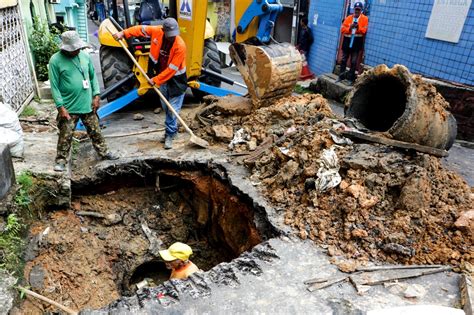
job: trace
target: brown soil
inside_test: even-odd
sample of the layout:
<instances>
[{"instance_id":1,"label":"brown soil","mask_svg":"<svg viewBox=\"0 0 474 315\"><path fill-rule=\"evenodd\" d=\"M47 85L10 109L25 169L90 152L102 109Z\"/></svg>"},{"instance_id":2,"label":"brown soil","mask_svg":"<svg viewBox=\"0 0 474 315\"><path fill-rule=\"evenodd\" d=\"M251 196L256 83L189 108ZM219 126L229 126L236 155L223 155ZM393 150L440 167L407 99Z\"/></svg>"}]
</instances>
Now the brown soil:
<instances>
[{"instance_id":1,"label":"brown soil","mask_svg":"<svg viewBox=\"0 0 474 315\"><path fill-rule=\"evenodd\" d=\"M214 111L203 112L213 121L211 125L203 127L200 134L212 141L219 142L212 135L211 126L218 124L233 126L234 133L242 127L247 133L247 143L238 145L232 149L237 153L252 149L250 142L254 141L258 146L270 136L286 136L281 142L267 150L253 163L247 163L251 173L250 180L261 185L262 192L276 207L286 210L285 223L293 227L302 239L309 238L327 248L331 256L343 255L361 264L371 261L384 261L392 263L450 264L457 266L465 262L474 262L473 231L456 229L454 223L461 213L474 208L474 201L469 187L460 176L443 168L439 159L425 154L397 151L385 146L371 144L335 146L340 165L341 184L337 187L321 193L314 187L322 151L335 145L330 132L337 124L325 100L319 94L288 97L267 108L262 108L245 117L224 115ZM237 157L235 161L245 161L245 158Z\"/></svg>"},{"instance_id":2,"label":"brown soil","mask_svg":"<svg viewBox=\"0 0 474 315\"><path fill-rule=\"evenodd\" d=\"M35 291L71 308L79 310L86 308L96 309L107 305L120 297L124 293L134 289L133 283L130 288L124 283L138 266L146 262L160 260L150 253L150 243L141 227L141 218L145 219L149 228L157 234L157 239L166 247L176 241L186 242L194 249L193 262L203 270L208 270L219 262L231 260L236 255L226 248L215 249L214 245L210 245L201 225L199 225L196 211L190 203L193 199L188 187L181 187L178 191L174 189L156 192L154 188L124 188L101 195L80 196L73 198L71 209L53 212L44 220L34 223L30 231L31 235L36 237L49 227L49 233L43 237L34 259L28 262L24 272L26 279L31 279L30 273L34 266L39 267L44 271L44 280L41 286L33 288ZM19 314L41 314L46 311L53 311L53 308L36 300L28 298L22 305ZM93 212L119 219L109 220L77 214L85 211ZM156 277L167 278L167 271L163 270ZM205 225L207 220L200 218Z\"/></svg>"}]
</instances>

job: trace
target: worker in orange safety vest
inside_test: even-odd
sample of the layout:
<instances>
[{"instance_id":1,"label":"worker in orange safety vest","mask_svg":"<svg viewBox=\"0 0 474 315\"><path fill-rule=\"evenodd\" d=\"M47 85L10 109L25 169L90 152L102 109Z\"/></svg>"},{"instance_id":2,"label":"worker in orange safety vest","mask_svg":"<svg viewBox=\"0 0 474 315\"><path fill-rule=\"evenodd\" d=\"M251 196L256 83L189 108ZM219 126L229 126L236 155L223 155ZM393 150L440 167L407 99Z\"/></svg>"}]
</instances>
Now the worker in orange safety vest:
<instances>
[{"instance_id":1,"label":"worker in orange safety vest","mask_svg":"<svg viewBox=\"0 0 474 315\"><path fill-rule=\"evenodd\" d=\"M341 33L344 37L342 47L343 54L339 77L340 80L347 79L351 82L355 81L356 77L355 73L356 69L358 56L363 47L364 42L364 38L367 32L368 26L368 17L363 14L362 13L364 6L362 2L356 2L354 5L354 14L347 17L344 21L341 27ZM351 61L351 65L349 73L346 72L346 65L350 56Z\"/></svg>"},{"instance_id":2,"label":"worker in orange safety vest","mask_svg":"<svg viewBox=\"0 0 474 315\"><path fill-rule=\"evenodd\" d=\"M186 46L184 40L179 36L180 32L179 26L177 22L174 18L166 18L162 25L156 25L152 26L140 25L131 27L115 34L113 38L117 39L135 37L146 37L151 38L151 44L149 56L151 63L148 68L155 75L152 79L153 83L158 87L162 93L168 100L175 110L179 113L183 103L185 92L187 88L186 65L185 61L186 57ZM165 149L171 149L173 140L178 131L177 118L168 109L166 105L162 101L162 106L166 112L165 129L165 135L162 140Z\"/></svg>"},{"instance_id":3,"label":"worker in orange safety vest","mask_svg":"<svg viewBox=\"0 0 474 315\"><path fill-rule=\"evenodd\" d=\"M193 252L190 246L186 244L180 242L176 242L170 246L167 250L163 250L159 251L160 255L165 262L168 269L171 269L171 274L170 279L186 279L192 274L200 270L196 265L189 260L189 258Z\"/></svg>"}]
</instances>

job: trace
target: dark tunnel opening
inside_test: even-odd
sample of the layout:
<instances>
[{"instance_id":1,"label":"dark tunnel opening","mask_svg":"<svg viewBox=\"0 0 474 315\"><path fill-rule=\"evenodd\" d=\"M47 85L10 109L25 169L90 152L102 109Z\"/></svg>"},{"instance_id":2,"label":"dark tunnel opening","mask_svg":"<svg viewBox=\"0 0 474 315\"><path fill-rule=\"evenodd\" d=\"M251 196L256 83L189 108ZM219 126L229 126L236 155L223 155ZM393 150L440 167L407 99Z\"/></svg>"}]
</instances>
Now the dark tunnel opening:
<instances>
[{"instance_id":1,"label":"dark tunnel opening","mask_svg":"<svg viewBox=\"0 0 474 315\"><path fill-rule=\"evenodd\" d=\"M403 114L405 110L407 101L406 91L406 87L400 79L390 75L380 76L375 80L368 81L355 92L348 112L348 116L356 118L366 127L371 130L384 132L389 130L394 124Z\"/></svg>"}]
</instances>

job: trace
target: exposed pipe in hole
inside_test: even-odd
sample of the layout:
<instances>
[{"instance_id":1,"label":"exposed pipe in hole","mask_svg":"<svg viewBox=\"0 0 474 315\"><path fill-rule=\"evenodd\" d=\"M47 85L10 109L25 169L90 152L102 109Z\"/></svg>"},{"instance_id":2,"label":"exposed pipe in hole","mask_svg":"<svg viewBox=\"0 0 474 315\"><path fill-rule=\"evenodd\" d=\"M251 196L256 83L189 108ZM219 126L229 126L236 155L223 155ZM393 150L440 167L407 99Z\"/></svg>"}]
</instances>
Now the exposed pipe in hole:
<instances>
[{"instance_id":1,"label":"exposed pipe in hole","mask_svg":"<svg viewBox=\"0 0 474 315\"><path fill-rule=\"evenodd\" d=\"M447 150L453 145L457 133L457 125L454 116L447 111L449 105L433 86L422 81L420 76L412 75L407 68L401 65L396 65L391 69L384 65L379 65L360 76L348 97L346 104L348 108L346 115L357 119L366 127L374 131L388 132L394 139Z\"/></svg>"}]
</instances>

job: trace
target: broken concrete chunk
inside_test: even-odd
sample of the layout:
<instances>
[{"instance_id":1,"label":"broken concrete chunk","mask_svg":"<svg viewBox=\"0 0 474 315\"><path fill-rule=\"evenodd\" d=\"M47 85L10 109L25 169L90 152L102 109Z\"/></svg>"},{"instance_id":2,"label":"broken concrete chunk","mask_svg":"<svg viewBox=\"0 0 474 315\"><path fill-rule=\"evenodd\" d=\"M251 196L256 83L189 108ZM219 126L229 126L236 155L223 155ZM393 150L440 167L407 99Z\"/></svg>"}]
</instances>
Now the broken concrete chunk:
<instances>
[{"instance_id":1,"label":"broken concrete chunk","mask_svg":"<svg viewBox=\"0 0 474 315\"><path fill-rule=\"evenodd\" d=\"M39 265L35 265L31 270L29 276L29 282L32 288L35 289L43 289L44 285L45 273L43 267Z\"/></svg>"},{"instance_id":2,"label":"broken concrete chunk","mask_svg":"<svg viewBox=\"0 0 474 315\"><path fill-rule=\"evenodd\" d=\"M426 289L422 286L418 284L409 284L405 290L404 293L404 297L407 298L421 298L426 295Z\"/></svg>"},{"instance_id":3,"label":"broken concrete chunk","mask_svg":"<svg viewBox=\"0 0 474 315\"><path fill-rule=\"evenodd\" d=\"M211 126L216 138L219 140L227 141L231 141L232 140L234 135L233 130L231 126L220 125Z\"/></svg>"},{"instance_id":4,"label":"broken concrete chunk","mask_svg":"<svg viewBox=\"0 0 474 315\"><path fill-rule=\"evenodd\" d=\"M133 119L136 120L142 120L144 119L144 115L140 113L136 113L135 115L134 113Z\"/></svg>"},{"instance_id":5,"label":"broken concrete chunk","mask_svg":"<svg viewBox=\"0 0 474 315\"><path fill-rule=\"evenodd\" d=\"M0 314L9 314L10 309L12 308L14 299L17 294L16 290L12 288L18 280L12 276L4 271L0 269Z\"/></svg>"},{"instance_id":6,"label":"broken concrete chunk","mask_svg":"<svg viewBox=\"0 0 474 315\"><path fill-rule=\"evenodd\" d=\"M162 108L161 107L157 107L154 111L155 114L160 114L162 112Z\"/></svg>"},{"instance_id":7,"label":"broken concrete chunk","mask_svg":"<svg viewBox=\"0 0 474 315\"><path fill-rule=\"evenodd\" d=\"M415 254L415 249L404 246L399 244L393 243L388 243L390 244L385 244L382 248L384 252L391 254L396 254L409 257L413 257Z\"/></svg>"}]
</instances>

